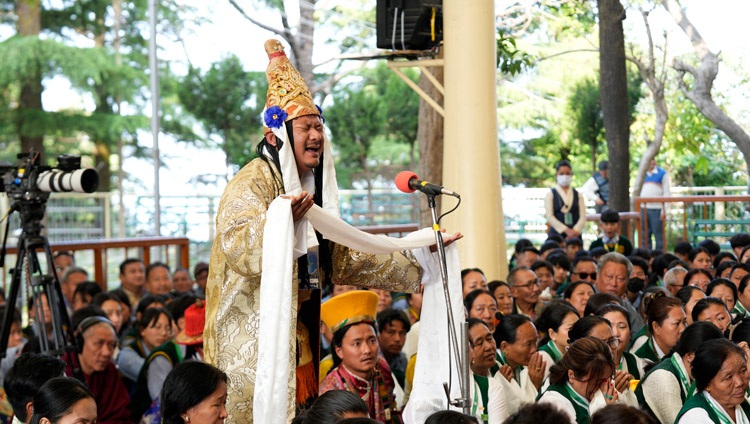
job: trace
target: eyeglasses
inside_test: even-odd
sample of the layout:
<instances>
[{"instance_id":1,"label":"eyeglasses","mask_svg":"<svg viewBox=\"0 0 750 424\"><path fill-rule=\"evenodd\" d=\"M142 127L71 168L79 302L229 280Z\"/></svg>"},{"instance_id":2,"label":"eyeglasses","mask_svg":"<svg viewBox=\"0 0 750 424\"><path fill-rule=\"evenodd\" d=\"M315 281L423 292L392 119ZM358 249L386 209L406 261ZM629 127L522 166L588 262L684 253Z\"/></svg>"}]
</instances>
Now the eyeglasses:
<instances>
[{"instance_id":1,"label":"eyeglasses","mask_svg":"<svg viewBox=\"0 0 750 424\"><path fill-rule=\"evenodd\" d=\"M590 277L592 280L596 280L597 276L597 273L595 272L591 273L579 272L573 274L577 275L580 279L584 280Z\"/></svg>"},{"instance_id":2,"label":"eyeglasses","mask_svg":"<svg viewBox=\"0 0 750 424\"><path fill-rule=\"evenodd\" d=\"M618 338L614 337L605 341L609 346L613 350L618 348L620 346L621 342Z\"/></svg>"},{"instance_id":3,"label":"eyeglasses","mask_svg":"<svg viewBox=\"0 0 750 424\"><path fill-rule=\"evenodd\" d=\"M525 288L528 288L534 285L539 286L541 285L541 281L540 279L536 279L536 280L531 281L526 284L516 284L511 287Z\"/></svg>"}]
</instances>

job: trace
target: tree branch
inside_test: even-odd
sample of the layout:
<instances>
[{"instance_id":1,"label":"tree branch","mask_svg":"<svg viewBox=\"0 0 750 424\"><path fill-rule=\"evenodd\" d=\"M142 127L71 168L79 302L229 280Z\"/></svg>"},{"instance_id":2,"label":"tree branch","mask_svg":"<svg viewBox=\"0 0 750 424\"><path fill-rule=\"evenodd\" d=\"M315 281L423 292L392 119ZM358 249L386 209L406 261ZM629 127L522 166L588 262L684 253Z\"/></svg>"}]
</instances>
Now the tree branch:
<instances>
[{"instance_id":1,"label":"tree branch","mask_svg":"<svg viewBox=\"0 0 750 424\"><path fill-rule=\"evenodd\" d=\"M705 41L693 24L688 19L682 8L676 0L662 0L662 3L665 9L670 13L677 24L689 38L694 47L694 48L701 59L711 53Z\"/></svg>"},{"instance_id":2,"label":"tree branch","mask_svg":"<svg viewBox=\"0 0 750 424\"><path fill-rule=\"evenodd\" d=\"M283 31L273 27L267 25L249 16L244 10L244 9L237 4L236 0L228 0L233 7L246 19L250 21L253 24L265 30L284 38L288 42L289 42L286 31Z\"/></svg>"}]
</instances>

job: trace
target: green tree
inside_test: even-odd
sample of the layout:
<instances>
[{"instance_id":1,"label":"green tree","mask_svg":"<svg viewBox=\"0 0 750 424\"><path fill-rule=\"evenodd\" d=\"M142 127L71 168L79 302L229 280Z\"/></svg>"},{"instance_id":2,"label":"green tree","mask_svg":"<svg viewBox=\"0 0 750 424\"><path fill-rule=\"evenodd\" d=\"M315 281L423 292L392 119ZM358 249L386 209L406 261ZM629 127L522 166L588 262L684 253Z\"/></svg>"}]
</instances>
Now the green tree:
<instances>
[{"instance_id":1,"label":"green tree","mask_svg":"<svg viewBox=\"0 0 750 424\"><path fill-rule=\"evenodd\" d=\"M266 101L266 80L264 72L248 72L244 70L240 61L236 56L230 55L213 64L205 73L193 67L189 69L178 90L180 100L186 110L198 119L209 134L219 136L221 140L220 145L225 155L227 165L243 166L255 156L255 142L262 136L260 116Z\"/></svg>"}]
</instances>

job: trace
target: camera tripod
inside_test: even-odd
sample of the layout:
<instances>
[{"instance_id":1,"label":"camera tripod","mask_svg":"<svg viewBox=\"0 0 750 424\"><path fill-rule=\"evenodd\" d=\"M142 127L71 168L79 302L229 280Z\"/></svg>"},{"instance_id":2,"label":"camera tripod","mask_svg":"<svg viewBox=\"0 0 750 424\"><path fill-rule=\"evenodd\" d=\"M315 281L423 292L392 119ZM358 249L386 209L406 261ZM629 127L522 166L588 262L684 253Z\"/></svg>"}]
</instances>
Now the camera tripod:
<instances>
[{"instance_id":1,"label":"camera tripod","mask_svg":"<svg viewBox=\"0 0 750 424\"><path fill-rule=\"evenodd\" d=\"M6 230L0 255L0 267L4 265L7 238L10 227L10 214L15 211L20 215L22 232L17 243L17 256L15 266L11 272L12 278L0 338L0 358L5 357L14 313L16 309L19 292L23 284L29 288L28 295L33 297L34 310L36 314L36 328L42 353L59 356L74 349L73 331L64 301L59 279L48 240L41 232L43 226L40 221L44 218L46 197L29 200L18 200L12 205L7 217ZM43 257L47 273L43 273L40 255ZM49 307L49 318L45 312L45 302Z\"/></svg>"}]
</instances>

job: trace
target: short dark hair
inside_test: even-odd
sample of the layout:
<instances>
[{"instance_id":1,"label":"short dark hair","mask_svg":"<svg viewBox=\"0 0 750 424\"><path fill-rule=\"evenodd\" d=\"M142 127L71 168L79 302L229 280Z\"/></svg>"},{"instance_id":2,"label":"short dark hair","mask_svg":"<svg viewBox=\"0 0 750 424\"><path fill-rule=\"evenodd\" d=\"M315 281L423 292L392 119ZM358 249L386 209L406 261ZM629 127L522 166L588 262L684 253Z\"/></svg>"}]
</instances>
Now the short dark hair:
<instances>
[{"instance_id":1,"label":"short dark hair","mask_svg":"<svg viewBox=\"0 0 750 424\"><path fill-rule=\"evenodd\" d=\"M568 285L568 286L565 290L563 296L564 299L570 299L573 293L577 287L583 284L584 284L588 285L593 291L593 285L590 283L586 281L578 281Z\"/></svg>"},{"instance_id":2,"label":"short dark hair","mask_svg":"<svg viewBox=\"0 0 750 424\"><path fill-rule=\"evenodd\" d=\"M733 253L725 251L720 251L714 255L712 264L715 269L722 263L727 262L737 262L737 258ZM728 261L725 259L729 259Z\"/></svg>"},{"instance_id":3,"label":"short dark hair","mask_svg":"<svg viewBox=\"0 0 750 424\"><path fill-rule=\"evenodd\" d=\"M571 343L583 338L588 337L592 329L598 325L605 324L611 328L611 324L610 321L602 317L593 315L587 315L580 318L571 328L568 333L569 338L568 342Z\"/></svg>"},{"instance_id":4,"label":"short dark hair","mask_svg":"<svg viewBox=\"0 0 750 424\"><path fill-rule=\"evenodd\" d=\"M105 312L100 308L102 307L92 304L86 306L75 311L74 312L71 317L71 325L73 329L77 329L81 322L87 318L97 316L101 317L108 318Z\"/></svg>"},{"instance_id":5,"label":"short dark hair","mask_svg":"<svg viewBox=\"0 0 750 424\"><path fill-rule=\"evenodd\" d=\"M163 315L167 317L171 325L172 321L172 317L170 313L164 308L149 308L142 313L141 319L137 323L137 327L138 333L151 326L158 322L159 318Z\"/></svg>"},{"instance_id":6,"label":"short dark hair","mask_svg":"<svg viewBox=\"0 0 750 424\"><path fill-rule=\"evenodd\" d=\"M731 276L731 269L738 263L735 261L724 261L719 263L714 267L715 271L714 272L715 276L719 277L722 274L728 269L730 269L730 278ZM718 254L717 257L718 259Z\"/></svg>"},{"instance_id":7,"label":"short dark hair","mask_svg":"<svg viewBox=\"0 0 750 424\"><path fill-rule=\"evenodd\" d=\"M344 390L330 390L320 395L313 403L310 408L300 414L303 419L300 422L304 424L331 423L341 419L344 414L349 413L356 413L369 414L369 410L367 404L357 395L351 392Z\"/></svg>"},{"instance_id":8,"label":"short dark hair","mask_svg":"<svg viewBox=\"0 0 750 424\"><path fill-rule=\"evenodd\" d=\"M704 311L711 305L715 305L723 307L727 311L731 320L731 315L726 304L720 299L715 297L707 297L699 300L694 306L691 315L694 322L699 321L698 316Z\"/></svg>"},{"instance_id":9,"label":"short dark hair","mask_svg":"<svg viewBox=\"0 0 750 424\"><path fill-rule=\"evenodd\" d=\"M613 294L605 292L600 292L592 295L588 300L585 307L584 312L584 316L591 315L596 315L596 313L599 309L608 304L615 304L623 306L622 300Z\"/></svg>"},{"instance_id":10,"label":"short dark hair","mask_svg":"<svg viewBox=\"0 0 750 424\"><path fill-rule=\"evenodd\" d=\"M135 311L134 309L134 314L139 312L142 313L147 309L148 309L151 304L156 303L161 303L166 306L167 300L164 296L158 295L144 295L140 300L136 306Z\"/></svg>"},{"instance_id":11,"label":"short dark hair","mask_svg":"<svg viewBox=\"0 0 750 424\"><path fill-rule=\"evenodd\" d=\"M732 355L738 355L744 362L745 358L743 351L736 345L727 339L722 338L707 341L697 348L691 367L697 390L701 392L707 388L713 378L717 375L725 361Z\"/></svg>"},{"instance_id":12,"label":"short dark hair","mask_svg":"<svg viewBox=\"0 0 750 424\"><path fill-rule=\"evenodd\" d=\"M537 260L531 265L530 269L536 273L536 270L540 268L547 268L550 272L550 273L554 274L554 269L553 265L549 262L545 260Z\"/></svg>"},{"instance_id":13,"label":"short dark hair","mask_svg":"<svg viewBox=\"0 0 750 424\"><path fill-rule=\"evenodd\" d=\"M629 256L628 258L634 267L638 267L642 269L646 275L647 279L650 272L649 266L647 261L641 257L637 256Z\"/></svg>"},{"instance_id":14,"label":"short dark hair","mask_svg":"<svg viewBox=\"0 0 750 424\"><path fill-rule=\"evenodd\" d=\"M65 364L59 357L38 353L23 353L16 360L12 368L9 370L4 379L4 388L6 391L8 399L13 409L14 415L22 422L26 422L28 417L26 411L26 405L33 400L34 395L43 384L52 378L61 376L65 368Z\"/></svg>"},{"instance_id":15,"label":"short dark hair","mask_svg":"<svg viewBox=\"0 0 750 424\"><path fill-rule=\"evenodd\" d=\"M91 281L86 281L76 286L73 296L74 300L77 296L89 296L92 298L103 291L101 287L98 283Z\"/></svg>"},{"instance_id":16,"label":"short dark hair","mask_svg":"<svg viewBox=\"0 0 750 424\"><path fill-rule=\"evenodd\" d=\"M556 266L563 268L566 272L571 270L571 262L567 255L563 252L555 253L554 252L547 256L546 261L553 265L553 267Z\"/></svg>"},{"instance_id":17,"label":"short dark hair","mask_svg":"<svg viewBox=\"0 0 750 424\"><path fill-rule=\"evenodd\" d=\"M590 262L594 263L597 268L597 272L598 270L598 265L597 260L590 256L579 256L581 257L576 257L572 262L571 270L575 269L578 264L582 262Z\"/></svg>"},{"instance_id":18,"label":"short dark hair","mask_svg":"<svg viewBox=\"0 0 750 424\"><path fill-rule=\"evenodd\" d=\"M723 286L729 288L733 295L735 303L738 301L738 292L737 287L731 280L724 278L716 278L711 281L707 287L706 292L707 296L712 296L713 290L719 286Z\"/></svg>"},{"instance_id":19,"label":"short dark hair","mask_svg":"<svg viewBox=\"0 0 750 424\"><path fill-rule=\"evenodd\" d=\"M750 245L750 234L744 233L740 233L734 235L729 239L730 245L732 249L736 248L743 247Z\"/></svg>"},{"instance_id":20,"label":"short dark hair","mask_svg":"<svg viewBox=\"0 0 750 424\"><path fill-rule=\"evenodd\" d=\"M477 422L476 418L472 416L461 413L456 411L445 410L443 411L439 411L432 414L427 418L424 424L476 424Z\"/></svg>"},{"instance_id":21,"label":"short dark hair","mask_svg":"<svg viewBox=\"0 0 750 424\"><path fill-rule=\"evenodd\" d=\"M722 332L712 323L705 321L698 321L694 322L686 328L680 337L677 343L673 348L672 351L677 353L683 357L689 353L695 352L701 344L709 340L723 338Z\"/></svg>"},{"instance_id":22,"label":"short dark hair","mask_svg":"<svg viewBox=\"0 0 750 424\"><path fill-rule=\"evenodd\" d=\"M531 323L530 317L518 314L510 314L508 315L501 315L493 336L494 337L498 348L503 341L512 344L516 342L518 328L525 323Z\"/></svg>"},{"instance_id":23,"label":"short dark hair","mask_svg":"<svg viewBox=\"0 0 750 424\"><path fill-rule=\"evenodd\" d=\"M721 251L721 247L720 246L717 242L712 239L705 239L699 243L697 247L702 247L706 249L708 251L709 255L714 256L720 252Z\"/></svg>"},{"instance_id":24,"label":"short dark hair","mask_svg":"<svg viewBox=\"0 0 750 424\"><path fill-rule=\"evenodd\" d=\"M128 309L132 311L133 307L128 296L125 291L121 288L116 289L112 290L108 293L110 293L116 297L120 302L128 307Z\"/></svg>"},{"instance_id":25,"label":"short dark hair","mask_svg":"<svg viewBox=\"0 0 750 424\"><path fill-rule=\"evenodd\" d=\"M552 240L547 240L541 245L539 249L539 253L542 254L546 252L547 251L555 249L559 249L561 248L561 244L556 241Z\"/></svg>"},{"instance_id":26,"label":"short dark hair","mask_svg":"<svg viewBox=\"0 0 750 424\"><path fill-rule=\"evenodd\" d=\"M575 315L576 319L580 318L580 317L577 311L571 304L566 301L561 301L550 304L544 308L535 323L537 330L541 333L545 334L541 341L537 344L541 346L545 344L550 340L549 334L549 330L559 331L559 329L566 317L571 314Z\"/></svg>"},{"instance_id":27,"label":"short dark hair","mask_svg":"<svg viewBox=\"0 0 750 424\"><path fill-rule=\"evenodd\" d=\"M171 317L175 322L181 318L183 318L185 314L185 310L192 305L196 303L196 296L191 293L184 293L174 299L167 307L167 308L170 313Z\"/></svg>"},{"instance_id":28,"label":"short dark hair","mask_svg":"<svg viewBox=\"0 0 750 424\"><path fill-rule=\"evenodd\" d=\"M520 238L516 243L514 247L514 251L515 253L519 253L525 248L533 245L531 241L527 239L524 238Z\"/></svg>"},{"instance_id":29,"label":"short dark hair","mask_svg":"<svg viewBox=\"0 0 750 424\"><path fill-rule=\"evenodd\" d=\"M688 258L690 262L694 261L698 254L703 253L704 253L710 257L710 252L704 247L699 247L692 248L688 255Z\"/></svg>"},{"instance_id":30,"label":"short dark hair","mask_svg":"<svg viewBox=\"0 0 750 424\"><path fill-rule=\"evenodd\" d=\"M516 413L509 416L502 424L528 424L551 423L566 423L570 422L568 416L560 409L555 405L546 402L524 403Z\"/></svg>"},{"instance_id":31,"label":"short dark hair","mask_svg":"<svg viewBox=\"0 0 750 424\"><path fill-rule=\"evenodd\" d=\"M601 222L608 223L616 223L620 222L620 218L619 214L616 210L610 209L604 210L606 211L601 212L600 217Z\"/></svg>"},{"instance_id":32,"label":"short dark hair","mask_svg":"<svg viewBox=\"0 0 750 424\"><path fill-rule=\"evenodd\" d=\"M167 271L171 276L171 271L169 267L169 266L162 262L153 262L146 267L145 272L145 276L147 280L149 275L154 269L159 268L163 268L167 270Z\"/></svg>"},{"instance_id":33,"label":"short dark hair","mask_svg":"<svg viewBox=\"0 0 750 424\"><path fill-rule=\"evenodd\" d=\"M136 263L144 264L143 260L142 260L138 258L128 258L123 261L120 265L119 270L120 268L120 275L124 275L126 267L131 264Z\"/></svg>"},{"instance_id":34,"label":"short dark hair","mask_svg":"<svg viewBox=\"0 0 750 424\"><path fill-rule=\"evenodd\" d=\"M91 304L101 307L107 300L114 301L119 303L121 302L119 297L110 292L101 292L97 294L92 298Z\"/></svg>"},{"instance_id":35,"label":"short dark hair","mask_svg":"<svg viewBox=\"0 0 750 424\"><path fill-rule=\"evenodd\" d=\"M567 239L565 242L566 247L569 246L576 245L582 247L583 247L583 243L581 238L577 237L575 237L573 238Z\"/></svg>"},{"instance_id":36,"label":"short dark hair","mask_svg":"<svg viewBox=\"0 0 750 424\"><path fill-rule=\"evenodd\" d=\"M411 323L404 311L391 308L388 308L378 313L376 318L377 322L378 328L381 331L385 330L385 325L391 325L393 321L398 321L402 323L404 330L408 332L411 328Z\"/></svg>"},{"instance_id":37,"label":"short dark hair","mask_svg":"<svg viewBox=\"0 0 750 424\"><path fill-rule=\"evenodd\" d=\"M202 362L189 360L177 364L165 379L160 397L163 423L168 424L183 424L182 415L189 409L200 403L217 390L221 382L227 383L228 379L225 373L212 365Z\"/></svg>"},{"instance_id":38,"label":"short dark hair","mask_svg":"<svg viewBox=\"0 0 750 424\"><path fill-rule=\"evenodd\" d=\"M562 167L566 166L570 168L572 171L572 166L570 162L567 160L564 159L559 161L555 164L555 170L557 171Z\"/></svg>"},{"instance_id":39,"label":"short dark hair","mask_svg":"<svg viewBox=\"0 0 750 424\"><path fill-rule=\"evenodd\" d=\"M701 288L694 286L688 286L684 286L675 293L675 297L679 299L682 302L683 306L686 306L692 296L694 291L696 290L705 295L705 292Z\"/></svg>"},{"instance_id":40,"label":"short dark hair","mask_svg":"<svg viewBox=\"0 0 750 424\"><path fill-rule=\"evenodd\" d=\"M47 418L53 423L57 423L65 414L69 413L71 409L78 401L88 398L94 400L93 396L87 387L81 382L76 379L67 377L55 377L44 383L35 394L33 399L34 411L31 420L32 423L38 423L43 418Z\"/></svg>"},{"instance_id":41,"label":"short dark hair","mask_svg":"<svg viewBox=\"0 0 750 424\"><path fill-rule=\"evenodd\" d=\"M674 253L677 254L687 255L693 247L691 243L683 240L677 243L674 248Z\"/></svg>"},{"instance_id":42,"label":"short dark hair","mask_svg":"<svg viewBox=\"0 0 750 424\"><path fill-rule=\"evenodd\" d=\"M639 408L623 404L612 404L604 407L596 411L591 418L590 424L620 424L624 423L631 424L658 424L657 420Z\"/></svg>"}]
</instances>

